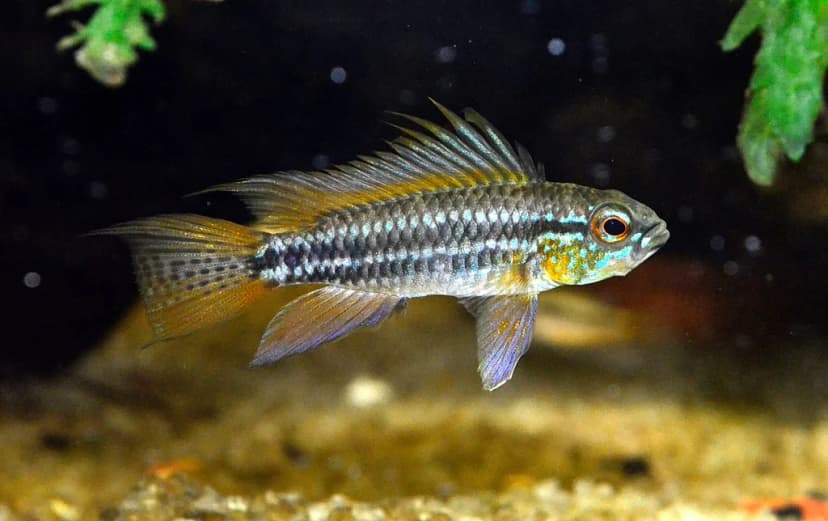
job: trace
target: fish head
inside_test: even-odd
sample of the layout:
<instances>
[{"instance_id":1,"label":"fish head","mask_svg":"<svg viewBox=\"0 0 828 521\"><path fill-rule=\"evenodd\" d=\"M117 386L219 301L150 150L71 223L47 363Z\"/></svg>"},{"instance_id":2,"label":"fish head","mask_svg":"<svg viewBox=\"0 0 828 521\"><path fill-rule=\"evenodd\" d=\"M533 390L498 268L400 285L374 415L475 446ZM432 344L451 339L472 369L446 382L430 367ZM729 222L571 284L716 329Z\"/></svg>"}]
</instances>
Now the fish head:
<instances>
[{"instance_id":1,"label":"fish head","mask_svg":"<svg viewBox=\"0 0 828 521\"><path fill-rule=\"evenodd\" d=\"M581 218L569 225L571 230L562 241L562 234L552 234L538 251L543 253L542 270L549 283L556 285L589 284L615 276L624 276L651 256L666 243L670 236L666 223L651 208L619 191L584 188L573 201Z\"/></svg>"}]
</instances>

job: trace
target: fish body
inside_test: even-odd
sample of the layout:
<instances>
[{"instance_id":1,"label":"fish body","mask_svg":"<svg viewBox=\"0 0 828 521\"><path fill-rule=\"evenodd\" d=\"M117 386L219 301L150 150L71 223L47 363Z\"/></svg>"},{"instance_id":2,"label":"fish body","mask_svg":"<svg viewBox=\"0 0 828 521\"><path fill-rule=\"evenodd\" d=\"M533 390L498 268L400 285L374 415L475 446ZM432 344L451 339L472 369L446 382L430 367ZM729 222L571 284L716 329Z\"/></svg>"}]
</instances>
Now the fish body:
<instances>
[{"instance_id":1,"label":"fish body","mask_svg":"<svg viewBox=\"0 0 828 521\"><path fill-rule=\"evenodd\" d=\"M436 294L463 297L526 294L544 291L561 284L575 284L588 277L592 266L588 259L599 251L596 244L584 239L583 230L594 207L590 200L603 201L606 197L596 190L571 184L535 182L522 185L490 185L421 194L334 212L321 218L318 224L308 231L271 235L256 256L255 268L269 286L322 283L355 290L403 295L410 298ZM561 261L547 273L540 273L548 256ZM622 249L603 256L622 256L627 252Z\"/></svg>"},{"instance_id":2,"label":"fish body","mask_svg":"<svg viewBox=\"0 0 828 521\"><path fill-rule=\"evenodd\" d=\"M323 172L296 172L256 177L211 188L239 193L259 220L250 227L194 215L156 217L118 225L101 232L124 236L133 247L139 283L157 339L183 335L239 311L269 289L298 284L323 285L284 307L268 325L253 365L271 363L341 337L360 327L377 325L412 298L438 294L457 297L477 319L479 367L484 387L491 390L508 381L531 339L539 293L562 285L585 284L627 273L651 255L669 238L665 223L649 208L618 191L545 181L543 171L519 145L516 152L495 128L474 111L466 111L465 120L437 104L453 127L453 132L419 118L404 116L430 133L402 128L404 135L390 144L394 152L379 152Z\"/></svg>"}]
</instances>

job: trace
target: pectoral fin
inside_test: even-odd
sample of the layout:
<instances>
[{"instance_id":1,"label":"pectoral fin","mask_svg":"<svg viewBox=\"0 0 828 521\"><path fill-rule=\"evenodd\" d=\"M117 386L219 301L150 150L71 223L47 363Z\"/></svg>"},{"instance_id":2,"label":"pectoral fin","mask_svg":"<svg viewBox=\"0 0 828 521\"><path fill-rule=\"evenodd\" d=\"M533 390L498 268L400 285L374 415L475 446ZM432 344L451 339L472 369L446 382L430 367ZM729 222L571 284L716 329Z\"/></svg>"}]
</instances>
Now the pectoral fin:
<instances>
[{"instance_id":1,"label":"pectoral fin","mask_svg":"<svg viewBox=\"0 0 828 521\"><path fill-rule=\"evenodd\" d=\"M537 308L537 295L520 295L518 296L498 296L461 299L461 302L477 320L478 366L484 389L491 391L501 386L511 378L519 359L527 350L532 337Z\"/></svg>"},{"instance_id":2,"label":"pectoral fin","mask_svg":"<svg viewBox=\"0 0 828 521\"><path fill-rule=\"evenodd\" d=\"M406 300L396 296L370 293L332 287L326 287L306 294L287 304L270 322L251 365L258 366L273 363L283 358L312 349L322 344L344 336L361 327L371 327L386 319L392 312L403 306Z\"/></svg>"}]
</instances>

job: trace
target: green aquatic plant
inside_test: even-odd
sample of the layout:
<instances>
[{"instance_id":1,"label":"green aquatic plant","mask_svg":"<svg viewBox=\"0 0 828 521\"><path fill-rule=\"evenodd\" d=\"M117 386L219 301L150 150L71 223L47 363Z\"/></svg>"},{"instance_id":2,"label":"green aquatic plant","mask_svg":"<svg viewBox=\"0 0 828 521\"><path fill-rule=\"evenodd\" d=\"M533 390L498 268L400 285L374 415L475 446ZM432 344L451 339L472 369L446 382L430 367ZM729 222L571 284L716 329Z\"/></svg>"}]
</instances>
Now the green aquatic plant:
<instances>
[{"instance_id":1,"label":"green aquatic plant","mask_svg":"<svg viewBox=\"0 0 828 521\"><path fill-rule=\"evenodd\" d=\"M144 16L150 16L155 23L160 23L165 18L165 9L160 0L63 0L63 2L50 8L46 14L52 16L69 11L77 11L92 5L98 5L97 9L87 24L76 24L76 32L60 40L57 47L61 50L81 45L75 53L76 64L88 71L95 79L108 86L115 87L122 85L125 81L127 68L138 60L137 49L154 50L157 45L150 35Z\"/></svg>"},{"instance_id":2,"label":"green aquatic plant","mask_svg":"<svg viewBox=\"0 0 828 521\"><path fill-rule=\"evenodd\" d=\"M762 34L762 43L755 60L755 68L747 94L748 99L737 139L749 177L758 185L770 185L774 179L782 152L791 160L799 161L806 147L812 140L814 122L823 106L823 79L828 63L828 0L747 0L731 24L721 44L725 52L736 48L758 28Z\"/></svg>"}]
</instances>

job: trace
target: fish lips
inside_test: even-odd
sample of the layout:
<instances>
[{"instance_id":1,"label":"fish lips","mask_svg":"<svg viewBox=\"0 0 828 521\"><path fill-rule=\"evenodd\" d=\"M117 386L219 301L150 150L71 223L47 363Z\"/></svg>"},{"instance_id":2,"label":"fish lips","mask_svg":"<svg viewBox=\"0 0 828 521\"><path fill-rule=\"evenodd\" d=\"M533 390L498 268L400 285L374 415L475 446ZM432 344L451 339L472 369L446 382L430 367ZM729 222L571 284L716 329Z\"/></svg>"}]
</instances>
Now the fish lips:
<instances>
[{"instance_id":1,"label":"fish lips","mask_svg":"<svg viewBox=\"0 0 828 521\"><path fill-rule=\"evenodd\" d=\"M642 262L652 255L669 240L670 234L664 221L660 221L649 229L641 239L639 253L640 262Z\"/></svg>"}]
</instances>

